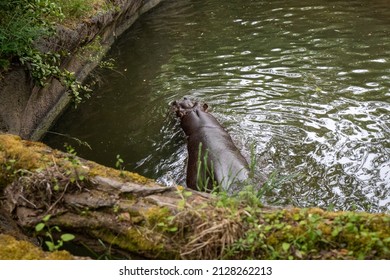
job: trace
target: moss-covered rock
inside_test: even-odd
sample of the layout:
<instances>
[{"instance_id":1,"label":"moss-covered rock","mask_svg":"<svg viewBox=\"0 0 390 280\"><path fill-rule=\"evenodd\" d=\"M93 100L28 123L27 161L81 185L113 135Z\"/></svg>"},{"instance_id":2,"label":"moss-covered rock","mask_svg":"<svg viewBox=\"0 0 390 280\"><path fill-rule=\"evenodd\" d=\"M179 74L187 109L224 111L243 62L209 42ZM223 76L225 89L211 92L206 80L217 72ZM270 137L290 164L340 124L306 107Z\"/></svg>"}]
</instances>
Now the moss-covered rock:
<instances>
[{"instance_id":1,"label":"moss-covered rock","mask_svg":"<svg viewBox=\"0 0 390 280\"><path fill-rule=\"evenodd\" d=\"M0 180L2 195L0 215L9 215L7 222L14 216L16 224L27 232L34 232L34 227L48 214L52 215L46 226L60 228L63 232L75 234L77 240L88 240L88 245L97 251L101 249L101 241L109 248L114 247L118 250L145 258L194 259L390 259L390 215L356 212L331 212L316 208L309 209L264 207L253 193L241 193L236 196L212 195L187 190L182 187L163 187L151 180L135 173L112 169L70 154L51 149L43 144L26 141L12 135L0 134ZM47 255L23 255L16 246L6 247L7 252L15 251L15 258L43 258ZM13 232L15 228L11 226L9 230L0 232Z\"/></svg>"},{"instance_id":2,"label":"moss-covered rock","mask_svg":"<svg viewBox=\"0 0 390 280\"><path fill-rule=\"evenodd\" d=\"M244 236L234 244L231 248L240 247L240 256L247 253L247 257L267 259L390 259L390 216L383 214L375 214L352 212L328 212L317 208L309 209L302 209L295 208L260 214L257 218L260 223L243 221L247 226L247 230Z\"/></svg>"},{"instance_id":3,"label":"moss-covered rock","mask_svg":"<svg viewBox=\"0 0 390 280\"><path fill-rule=\"evenodd\" d=\"M51 166L58 166L74 173L75 170L80 175L88 173L89 178L97 176L113 178L123 181L132 181L144 184L153 183L154 181L136 173L108 168L90 161L86 161L73 155L54 150L39 142L23 140L18 136L10 134L0 134L0 189L9 183L19 174L24 170L29 170L33 171L38 169L43 170Z\"/></svg>"},{"instance_id":4,"label":"moss-covered rock","mask_svg":"<svg viewBox=\"0 0 390 280\"><path fill-rule=\"evenodd\" d=\"M0 260L40 260L44 259L49 260L69 260L74 258L69 252L65 251L46 252L29 242L25 241L17 240L13 237L8 235L0 234Z\"/></svg>"}]
</instances>

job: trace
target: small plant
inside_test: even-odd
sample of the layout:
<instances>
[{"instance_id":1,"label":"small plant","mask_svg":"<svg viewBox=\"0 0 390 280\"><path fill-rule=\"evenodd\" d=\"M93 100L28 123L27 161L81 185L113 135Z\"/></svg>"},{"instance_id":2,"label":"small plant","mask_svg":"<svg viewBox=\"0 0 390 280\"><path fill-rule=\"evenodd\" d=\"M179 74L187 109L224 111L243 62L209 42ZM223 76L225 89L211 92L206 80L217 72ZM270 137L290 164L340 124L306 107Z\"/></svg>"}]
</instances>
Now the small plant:
<instances>
[{"instance_id":1,"label":"small plant","mask_svg":"<svg viewBox=\"0 0 390 280\"><path fill-rule=\"evenodd\" d=\"M124 161L118 153L116 156L115 168L116 167L118 169L122 170L124 169L123 165Z\"/></svg>"},{"instance_id":2,"label":"small plant","mask_svg":"<svg viewBox=\"0 0 390 280\"><path fill-rule=\"evenodd\" d=\"M193 193L190 191L185 191L184 187L179 185L179 186L176 187L177 191L176 193L181 197L181 200L180 200L178 205L179 209L183 209L190 204L187 203L189 197L191 197Z\"/></svg>"},{"instance_id":3,"label":"small plant","mask_svg":"<svg viewBox=\"0 0 390 280\"><path fill-rule=\"evenodd\" d=\"M69 155L66 159L72 163L72 165L77 166L81 165L80 164L80 161L78 160L76 156L77 156L77 151L76 153L75 148L70 145L66 143L65 142L64 146L66 150L66 151Z\"/></svg>"},{"instance_id":4,"label":"small plant","mask_svg":"<svg viewBox=\"0 0 390 280\"><path fill-rule=\"evenodd\" d=\"M176 232L178 231L178 227L176 225L172 225L172 223L175 218L175 216L170 216L166 218L164 222L160 222L156 225L164 232L172 232L170 233Z\"/></svg>"},{"instance_id":5,"label":"small plant","mask_svg":"<svg viewBox=\"0 0 390 280\"><path fill-rule=\"evenodd\" d=\"M79 168L81 165L80 159L77 156L77 154L74 148L70 145L66 143L64 145L68 154L66 158L66 160L70 162L73 168L70 169L66 171L66 175L70 176L70 182L75 183L73 182L82 181L85 179L85 172L84 175L81 168Z\"/></svg>"},{"instance_id":6,"label":"small plant","mask_svg":"<svg viewBox=\"0 0 390 280\"><path fill-rule=\"evenodd\" d=\"M16 161L15 159L10 159L5 162L6 170L6 171L10 171L13 170L15 165Z\"/></svg>"},{"instance_id":7,"label":"small plant","mask_svg":"<svg viewBox=\"0 0 390 280\"><path fill-rule=\"evenodd\" d=\"M5 179L9 180L13 180L13 178L23 176L27 171L23 169L18 168L18 161L14 158L8 158L2 163L0 163L0 172L2 172Z\"/></svg>"},{"instance_id":8,"label":"small plant","mask_svg":"<svg viewBox=\"0 0 390 280\"><path fill-rule=\"evenodd\" d=\"M70 93L72 97L76 107L82 100L82 95L81 97L82 93L84 97L88 98L90 97L90 93L92 90L87 86L81 84L77 79L74 72L69 72L68 70L64 69L64 70L60 72L60 74L58 78L66 88L69 93Z\"/></svg>"},{"instance_id":9,"label":"small plant","mask_svg":"<svg viewBox=\"0 0 390 280\"><path fill-rule=\"evenodd\" d=\"M46 215L46 216L42 218L42 222L38 223L35 227L35 229L36 233L40 233L41 231L46 230L45 235L49 240L46 240L45 243L49 251L56 251L60 249L64 244L64 242L67 242L72 240L76 237L72 234L66 233L61 235L59 240L55 240L53 236L54 232L61 232L61 229L57 226L49 226L48 223L51 217L51 215Z\"/></svg>"},{"instance_id":10,"label":"small plant","mask_svg":"<svg viewBox=\"0 0 390 280\"><path fill-rule=\"evenodd\" d=\"M163 232L177 232L178 229L177 226L172 226L168 223L161 222L157 224ZM172 217L172 221L173 219L175 217Z\"/></svg>"},{"instance_id":11,"label":"small plant","mask_svg":"<svg viewBox=\"0 0 390 280\"><path fill-rule=\"evenodd\" d=\"M115 59L111 58L109 59L100 61L99 63L99 67L103 69L105 69L114 70L115 68Z\"/></svg>"},{"instance_id":12,"label":"small plant","mask_svg":"<svg viewBox=\"0 0 390 280\"><path fill-rule=\"evenodd\" d=\"M83 85L77 80L74 72L71 72L65 69L60 68L61 59L61 55L58 53L46 52L48 53L43 53L35 49L31 48L32 49L27 49L21 54L19 58L20 62L28 68L30 72L31 76L36 84L41 87L45 87L47 85L50 78L54 78L60 81L62 84L71 95L75 104L79 104L82 100L81 94L83 93L85 97L90 98L89 92L91 91L88 87Z\"/></svg>"},{"instance_id":13,"label":"small plant","mask_svg":"<svg viewBox=\"0 0 390 280\"><path fill-rule=\"evenodd\" d=\"M92 41L88 44L80 48L78 55L80 59L85 59L86 61L93 62L99 62L104 55L105 51L103 45L101 44L101 40L102 40L101 36L96 36L93 41Z\"/></svg>"}]
</instances>

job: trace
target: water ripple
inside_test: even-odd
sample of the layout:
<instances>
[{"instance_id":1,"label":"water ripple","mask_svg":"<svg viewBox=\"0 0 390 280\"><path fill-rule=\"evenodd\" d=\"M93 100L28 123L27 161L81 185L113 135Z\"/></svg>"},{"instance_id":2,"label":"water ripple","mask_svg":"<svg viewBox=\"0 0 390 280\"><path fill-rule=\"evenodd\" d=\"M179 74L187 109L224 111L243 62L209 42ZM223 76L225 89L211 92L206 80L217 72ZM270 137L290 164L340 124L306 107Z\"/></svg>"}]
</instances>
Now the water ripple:
<instances>
[{"instance_id":1,"label":"water ripple","mask_svg":"<svg viewBox=\"0 0 390 280\"><path fill-rule=\"evenodd\" d=\"M106 71L104 76L109 82L96 88L100 98L93 98L61 119L55 129L88 141L95 151L80 150L79 154L106 164L112 164L118 152L128 163L127 167L170 184L174 182L184 183L186 148L183 134L172 116L166 113L170 102L185 95L209 103L213 114L222 122L246 157L250 156L250 146L254 143L258 162L256 173L268 175L277 170L284 179L279 188L270 191L264 199L269 203L285 205L329 207L342 210L362 210L376 212L390 211L390 10L385 0L329 1L310 0L294 1L262 1L184 0L165 2L152 13L144 17L113 47L110 56L116 58L121 75Z\"/></svg>"}]
</instances>

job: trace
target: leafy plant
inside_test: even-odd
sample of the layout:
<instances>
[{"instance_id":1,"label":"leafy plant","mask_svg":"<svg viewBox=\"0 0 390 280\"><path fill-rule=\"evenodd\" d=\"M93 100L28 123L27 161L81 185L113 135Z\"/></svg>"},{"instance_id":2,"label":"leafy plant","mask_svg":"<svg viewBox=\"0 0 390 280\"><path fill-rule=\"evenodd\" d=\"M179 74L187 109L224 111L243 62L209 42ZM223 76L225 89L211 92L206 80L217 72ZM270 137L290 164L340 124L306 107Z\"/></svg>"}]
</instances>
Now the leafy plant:
<instances>
[{"instance_id":1,"label":"leafy plant","mask_svg":"<svg viewBox=\"0 0 390 280\"><path fill-rule=\"evenodd\" d=\"M66 171L66 175L70 175L70 181L73 183L79 181L83 181L85 178L85 173L79 168L81 165L80 159L77 156L77 154L74 148L70 145L66 143L64 145L68 154L69 155L65 158L71 163L71 165L73 168Z\"/></svg>"},{"instance_id":2,"label":"leafy plant","mask_svg":"<svg viewBox=\"0 0 390 280\"><path fill-rule=\"evenodd\" d=\"M123 165L124 161L120 156L121 155L117 154L116 157L115 167L118 169L122 170L124 169Z\"/></svg>"},{"instance_id":3,"label":"leafy plant","mask_svg":"<svg viewBox=\"0 0 390 280\"><path fill-rule=\"evenodd\" d=\"M64 146L66 150L69 155L66 159L69 161L76 167L80 165L80 161L76 158L77 154L77 153L74 147L66 143L65 142Z\"/></svg>"},{"instance_id":4,"label":"leafy plant","mask_svg":"<svg viewBox=\"0 0 390 280\"><path fill-rule=\"evenodd\" d=\"M115 64L116 62L114 58L110 58L106 60L101 60L99 63L99 67L103 69L105 69L114 70L115 68Z\"/></svg>"},{"instance_id":5,"label":"leafy plant","mask_svg":"<svg viewBox=\"0 0 390 280\"><path fill-rule=\"evenodd\" d=\"M181 200L178 205L179 209L183 209L190 204L187 203L189 197L191 197L193 193L191 191L187 191L180 185L176 187L177 191L176 193L181 197Z\"/></svg>"},{"instance_id":6,"label":"leafy plant","mask_svg":"<svg viewBox=\"0 0 390 280\"><path fill-rule=\"evenodd\" d=\"M56 251L61 248L64 244L64 242L67 242L72 240L76 237L72 234L66 233L61 235L59 240L55 240L53 236L54 232L61 232L61 229L57 226L49 226L48 223L51 217L51 215L46 215L46 216L42 218L42 222L38 223L35 227L35 229L36 233L40 233L41 231L46 230L45 235L49 240L46 240L45 243L49 251Z\"/></svg>"},{"instance_id":7,"label":"leafy plant","mask_svg":"<svg viewBox=\"0 0 390 280\"><path fill-rule=\"evenodd\" d=\"M173 216L169 216L171 217L167 217L165 222L161 222L156 225L164 232L177 232L178 230L177 226L173 224L172 223L175 217Z\"/></svg>"}]
</instances>

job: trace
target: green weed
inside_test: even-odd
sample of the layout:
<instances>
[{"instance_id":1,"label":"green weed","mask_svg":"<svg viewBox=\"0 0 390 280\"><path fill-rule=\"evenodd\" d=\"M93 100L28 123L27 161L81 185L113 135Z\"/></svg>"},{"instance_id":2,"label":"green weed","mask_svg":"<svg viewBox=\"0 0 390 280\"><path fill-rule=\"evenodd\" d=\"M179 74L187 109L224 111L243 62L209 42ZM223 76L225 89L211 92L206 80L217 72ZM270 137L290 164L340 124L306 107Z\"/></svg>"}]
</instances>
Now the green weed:
<instances>
[{"instance_id":1,"label":"green weed","mask_svg":"<svg viewBox=\"0 0 390 280\"><path fill-rule=\"evenodd\" d=\"M213 162L209 161L208 154L208 150L203 151L203 144L199 142L199 145L196 169L197 171L196 182L197 180L197 187L199 191L212 192L218 192L220 189L220 187L215 179L214 168Z\"/></svg>"},{"instance_id":2,"label":"green weed","mask_svg":"<svg viewBox=\"0 0 390 280\"><path fill-rule=\"evenodd\" d=\"M67 242L72 240L76 237L72 234L66 233L61 235L59 240L55 240L54 237L54 232L61 232L61 229L57 226L49 226L48 223L51 217L51 215L46 215L46 216L42 218L42 222L38 223L35 227L35 231L36 233L40 233L41 231L45 230L45 236L50 240L46 240L45 243L49 251L56 251L60 249L64 244L64 242Z\"/></svg>"}]
</instances>

